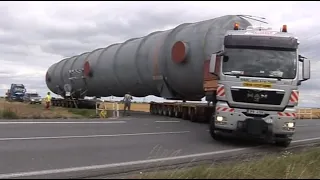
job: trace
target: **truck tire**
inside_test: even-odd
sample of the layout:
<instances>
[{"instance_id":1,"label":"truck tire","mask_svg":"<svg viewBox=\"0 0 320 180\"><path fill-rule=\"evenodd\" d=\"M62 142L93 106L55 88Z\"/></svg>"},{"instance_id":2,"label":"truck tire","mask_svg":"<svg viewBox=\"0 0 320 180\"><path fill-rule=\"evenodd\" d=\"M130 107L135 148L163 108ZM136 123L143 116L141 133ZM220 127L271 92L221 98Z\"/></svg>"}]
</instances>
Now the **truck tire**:
<instances>
[{"instance_id":1,"label":"truck tire","mask_svg":"<svg viewBox=\"0 0 320 180\"><path fill-rule=\"evenodd\" d=\"M211 136L214 140L219 141L223 139L222 135L221 135L216 132L215 131L215 121L211 119L210 122L209 131Z\"/></svg>"}]
</instances>

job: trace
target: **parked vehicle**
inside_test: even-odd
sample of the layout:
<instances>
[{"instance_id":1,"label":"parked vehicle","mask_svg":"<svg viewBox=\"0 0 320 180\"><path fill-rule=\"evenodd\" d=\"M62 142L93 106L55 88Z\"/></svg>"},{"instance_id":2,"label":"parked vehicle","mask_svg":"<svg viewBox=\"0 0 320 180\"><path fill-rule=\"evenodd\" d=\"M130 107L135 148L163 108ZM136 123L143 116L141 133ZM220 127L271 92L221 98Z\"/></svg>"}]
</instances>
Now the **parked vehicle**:
<instances>
[{"instance_id":1,"label":"parked vehicle","mask_svg":"<svg viewBox=\"0 0 320 180\"><path fill-rule=\"evenodd\" d=\"M23 102L23 98L26 92L26 89L24 85L22 84L11 84L11 86L7 93L6 94L6 99L9 101L16 101Z\"/></svg>"},{"instance_id":2,"label":"parked vehicle","mask_svg":"<svg viewBox=\"0 0 320 180\"><path fill-rule=\"evenodd\" d=\"M26 102L32 104L40 104L42 103L42 99L40 95L37 93L26 93L24 97L24 102Z\"/></svg>"}]
</instances>

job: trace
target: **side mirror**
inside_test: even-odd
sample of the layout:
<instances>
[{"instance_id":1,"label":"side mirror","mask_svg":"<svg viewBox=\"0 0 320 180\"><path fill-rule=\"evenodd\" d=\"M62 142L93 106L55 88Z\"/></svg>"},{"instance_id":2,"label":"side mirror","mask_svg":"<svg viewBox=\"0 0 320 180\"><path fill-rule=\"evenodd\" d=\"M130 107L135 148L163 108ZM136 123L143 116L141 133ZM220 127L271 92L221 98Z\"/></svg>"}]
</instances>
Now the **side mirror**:
<instances>
[{"instance_id":1,"label":"side mirror","mask_svg":"<svg viewBox=\"0 0 320 180\"><path fill-rule=\"evenodd\" d=\"M216 62L217 54L212 54L211 56L209 68L209 73L214 74L215 72L216 66Z\"/></svg>"},{"instance_id":2,"label":"side mirror","mask_svg":"<svg viewBox=\"0 0 320 180\"><path fill-rule=\"evenodd\" d=\"M310 79L310 60L306 59L303 61L302 68L302 78L303 80L307 80Z\"/></svg>"}]
</instances>

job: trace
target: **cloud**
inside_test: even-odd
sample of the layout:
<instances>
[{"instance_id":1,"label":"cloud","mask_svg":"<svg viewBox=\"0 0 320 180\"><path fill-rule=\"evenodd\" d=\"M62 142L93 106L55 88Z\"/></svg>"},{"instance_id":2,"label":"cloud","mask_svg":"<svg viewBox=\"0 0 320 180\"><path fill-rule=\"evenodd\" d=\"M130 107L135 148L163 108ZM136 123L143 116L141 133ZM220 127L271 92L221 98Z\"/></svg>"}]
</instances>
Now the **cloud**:
<instances>
[{"instance_id":1,"label":"cloud","mask_svg":"<svg viewBox=\"0 0 320 180\"><path fill-rule=\"evenodd\" d=\"M165 30L187 22L197 22L228 14L246 14L265 17L271 26L276 29L280 28L282 24L287 24L289 32L293 32L300 38L301 46L301 53L305 56L312 58L312 79L302 84L301 89L302 104L306 106L317 103L318 92L320 76L320 68L319 64L320 52L316 49L320 42L320 26L317 20L319 2L271 2L220 2L216 1L208 2L204 1L188 2L110 2L95 1L85 2L24 2L4 2L0 4L0 81L0 91L2 95L11 83L24 83L28 89L35 89L44 95L47 90L44 79L47 68L61 59L86 52L115 43L119 43L131 38L144 36L154 31ZM314 96L309 95L314 92Z\"/></svg>"}]
</instances>

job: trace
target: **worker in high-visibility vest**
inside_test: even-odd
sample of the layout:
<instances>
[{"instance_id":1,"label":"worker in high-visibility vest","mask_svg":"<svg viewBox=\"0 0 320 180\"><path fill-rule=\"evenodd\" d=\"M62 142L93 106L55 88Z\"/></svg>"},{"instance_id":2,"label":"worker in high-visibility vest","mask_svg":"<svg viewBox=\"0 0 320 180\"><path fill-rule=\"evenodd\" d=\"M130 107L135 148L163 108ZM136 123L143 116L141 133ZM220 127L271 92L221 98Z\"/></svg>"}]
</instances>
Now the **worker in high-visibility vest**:
<instances>
[{"instance_id":1,"label":"worker in high-visibility vest","mask_svg":"<svg viewBox=\"0 0 320 180\"><path fill-rule=\"evenodd\" d=\"M123 116L127 115L126 114L126 109L128 109L128 114L130 117L130 112L131 102L133 98L132 97L130 93L129 91L127 94L126 93L123 99L124 105Z\"/></svg>"},{"instance_id":2,"label":"worker in high-visibility vest","mask_svg":"<svg viewBox=\"0 0 320 180\"><path fill-rule=\"evenodd\" d=\"M48 92L46 98L45 97L46 105L46 109L49 109L51 102L51 97L50 92Z\"/></svg>"}]
</instances>

